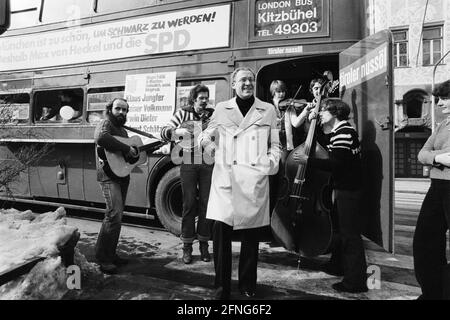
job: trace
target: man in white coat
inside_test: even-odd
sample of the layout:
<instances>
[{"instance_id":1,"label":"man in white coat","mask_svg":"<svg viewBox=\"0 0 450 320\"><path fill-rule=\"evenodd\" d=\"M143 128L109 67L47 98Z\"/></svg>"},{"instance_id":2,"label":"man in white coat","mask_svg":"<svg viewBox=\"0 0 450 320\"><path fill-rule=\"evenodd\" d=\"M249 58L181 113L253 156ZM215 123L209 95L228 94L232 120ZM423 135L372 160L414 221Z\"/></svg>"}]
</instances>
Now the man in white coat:
<instances>
[{"instance_id":1,"label":"man in white coat","mask_svg":"<svg viewBox=\"0 0 450 320\"><path fill-rule=\"evenodd\" d=\"M215 221L213 228L213 250L214 254L216 299L229 299L230 294L232 261L231 240L233 230L243 230L239 264L239 288L241 293L248 297L254 297L256 288L259 242L258 237L262 228L270 224L269 201L269 175L277 174L280 155L279 139L275 107L254 97L255 74L250 68L237 68L231 76L232 87L236 93L236 97L217 105L208 127L199 138L207 153L215 150L215 162L207 211L207 218Z\"/></svg>"}]
</instances>

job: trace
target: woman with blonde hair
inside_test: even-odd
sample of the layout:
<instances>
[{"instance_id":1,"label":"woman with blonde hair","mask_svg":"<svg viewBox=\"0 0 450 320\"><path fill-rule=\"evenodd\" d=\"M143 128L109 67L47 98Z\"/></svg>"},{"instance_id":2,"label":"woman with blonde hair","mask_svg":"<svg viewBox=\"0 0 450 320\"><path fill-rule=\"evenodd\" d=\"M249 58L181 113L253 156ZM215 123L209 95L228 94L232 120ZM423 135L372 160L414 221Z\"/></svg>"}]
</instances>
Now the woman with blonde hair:
<instances>
[{"instance_id":1,"label":"woman with blonde hair","mask_svg":"<svg viewBox=\"0 0 450 320\"><path fill-rule=\"evenodd\" d=\"M294 128L298 128L307 120L310 108L305 106L299 115L294 107L292 106L285 107L286 104L280 103L287 99L286 98L287 88L285 83L280 80L273 80L270 86L270 92L272 96L272 100L276 110L277 114L278 126L280 130L280 141L283 153L282 159L285 159L290 151L300 144L296 141L294 141Z\"/></svg>"}]
</instances>

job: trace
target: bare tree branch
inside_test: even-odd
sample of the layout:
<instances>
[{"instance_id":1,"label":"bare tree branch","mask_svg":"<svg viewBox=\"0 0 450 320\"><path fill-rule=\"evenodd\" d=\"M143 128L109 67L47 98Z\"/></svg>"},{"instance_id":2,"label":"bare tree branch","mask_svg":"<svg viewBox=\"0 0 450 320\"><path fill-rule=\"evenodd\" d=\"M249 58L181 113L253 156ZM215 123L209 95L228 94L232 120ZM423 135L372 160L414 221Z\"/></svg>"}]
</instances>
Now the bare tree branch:
<instances>
[{"instance_id":1,"label":"bare tree branch","mask_svg":"<svg viewBox=\"0 0 450 320\"><path fill-rule=\"evenodd\" d=\"M20 145L16 142L6 142L10 139L15 138L39 138L28 128L24 127L23 130L14 130L11 135L11 125L18 124L14 114L14 104L10 101L6 101L0 97L0 135L3 141L0 142L0 147L8 150L7 154L0 154L0 193L14 201L13 188L14 184L19 182L21 174L27 172L30 167L34 166L45 156L50 152L52 145L45 143L22 144Z\"/></svg>"}]
</instances>

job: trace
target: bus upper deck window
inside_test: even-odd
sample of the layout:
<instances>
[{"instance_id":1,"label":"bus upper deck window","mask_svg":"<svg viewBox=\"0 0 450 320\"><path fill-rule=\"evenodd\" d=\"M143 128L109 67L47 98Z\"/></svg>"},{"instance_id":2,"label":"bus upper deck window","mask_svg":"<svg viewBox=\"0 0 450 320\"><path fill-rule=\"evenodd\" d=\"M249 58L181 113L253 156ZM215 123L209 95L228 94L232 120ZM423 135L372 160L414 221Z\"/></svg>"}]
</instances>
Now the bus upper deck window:
<instances>
[{"instance_id":1,"label":"bus upper deck window","mask_svg":"<svg viewBox=\"0 0 450 320\"><path fill-rule=\"evenodd\" d=\"M10 94L0 95L0 125L8 125L23 124L27 124L29 120L29 109L30 95L27 93L22 93L20 94Z\"/></svg>"},{"instance_id":2,"label":"bus upper deck window","mask_svg":"<svg viewBox=\"0 0 450 320\"><path fill-rule=\"evenodd\" d=\"M60 90L36 92L35 96L34 111L34 117L36 122L47 122L66 123L81 122L82 118L83 96L83 89L66 89L64 90Z\"/></svg>"}]
</instances>

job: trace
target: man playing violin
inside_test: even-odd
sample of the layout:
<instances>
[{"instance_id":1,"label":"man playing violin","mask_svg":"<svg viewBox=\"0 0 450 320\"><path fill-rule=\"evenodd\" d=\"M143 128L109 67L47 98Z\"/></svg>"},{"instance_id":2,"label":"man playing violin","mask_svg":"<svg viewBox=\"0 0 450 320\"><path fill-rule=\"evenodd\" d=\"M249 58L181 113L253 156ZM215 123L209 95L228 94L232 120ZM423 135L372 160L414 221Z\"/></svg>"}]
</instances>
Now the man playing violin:
<instances>
[{"instance_id":1,"label":"man playing violin","mask_svg":"<svg viewBox=\"0 0 450 320\"><path fill-rule=\"evenodd\" d=\"M180 174L183 199L182 226L181 239L183 243L183 262L189 265L192 261L192 247L195 237L199 240L200 246L201 260L205 262L210 262L210 255L208 251L208 241L211 236L212 221L206 218L206 212L210 189L213 165L205 163L202 150L192 150L192 148L183 148L184 155L180 170ZM194 137L195 123L201 126L208 121L215 110L208 106L209 96L209 89L205 85L199 84L190 90L188 107L178 110L172 117L168 125L163 128L161 132L162 139L169 141L183 140L183 145L189 144L195 145L197 139ZM197 233L195 229L195 219L198 214ZM199 200L197 204L197 193Z\"/></svg>"}]
</instances>

